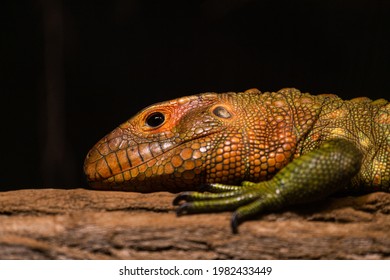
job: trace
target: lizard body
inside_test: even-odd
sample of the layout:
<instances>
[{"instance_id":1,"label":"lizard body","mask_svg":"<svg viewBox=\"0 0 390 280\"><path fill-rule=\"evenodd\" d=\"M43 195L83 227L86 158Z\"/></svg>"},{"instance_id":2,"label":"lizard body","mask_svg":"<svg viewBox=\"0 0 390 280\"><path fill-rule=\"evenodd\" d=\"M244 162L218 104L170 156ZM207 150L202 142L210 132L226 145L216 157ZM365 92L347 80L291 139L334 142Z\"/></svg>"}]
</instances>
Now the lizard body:
<instances>
[{"instance_id":1,"label":"lizard body","mask_svg":"<svg viewBox=\"0 0 390 280\"><path fill-rule=\"evenodd\" d=\"M279 209L288 205L318 200L336 192L345 191L359 192L390 191L390 103L383 99L372 101L367 98L357 98L345 101L332 94L313 95L302 93L296 89L287 88L279 91L262 93L255 88L239 93L207 93L185 97L156 104L146 108L113 131L96 144L87 155L83 169L92 188L143 192L160 191L184 191L173 202L179 205L178 214L233 210L232 227L235 232L239 223L261 212ZM208 192L202 193L192 191L201 189Z\"/></svg>"}]
</instances>

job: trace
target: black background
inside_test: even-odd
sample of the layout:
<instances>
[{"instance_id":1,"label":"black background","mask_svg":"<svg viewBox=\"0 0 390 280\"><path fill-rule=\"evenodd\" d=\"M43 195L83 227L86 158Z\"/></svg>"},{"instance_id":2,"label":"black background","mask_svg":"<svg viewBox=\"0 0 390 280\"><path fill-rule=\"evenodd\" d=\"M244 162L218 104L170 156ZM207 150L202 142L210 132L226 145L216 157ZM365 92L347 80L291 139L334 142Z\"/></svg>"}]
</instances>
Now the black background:
<instances>
[{"instance_id":1,"label":"black background","mask_svg":"<svg viewBox=\"0 0 390 280\"><path fill-rule=\"evenodd\" d=\"M51 187L86 187L82 169L83 160L90 147L107 133L144 107L156 102L202 92L242 91L248 88L256 87L263 91L274 91L284 87L295 87L311 93L334 93L346 99L361 96L389 98L390 51L390 0L328 0L286 1L264 0L145 1L141 0L85 1L39 0L3 2L1 10L0 82L1 100L1 158L0 189Z\"/></svg>"}]
</instances>

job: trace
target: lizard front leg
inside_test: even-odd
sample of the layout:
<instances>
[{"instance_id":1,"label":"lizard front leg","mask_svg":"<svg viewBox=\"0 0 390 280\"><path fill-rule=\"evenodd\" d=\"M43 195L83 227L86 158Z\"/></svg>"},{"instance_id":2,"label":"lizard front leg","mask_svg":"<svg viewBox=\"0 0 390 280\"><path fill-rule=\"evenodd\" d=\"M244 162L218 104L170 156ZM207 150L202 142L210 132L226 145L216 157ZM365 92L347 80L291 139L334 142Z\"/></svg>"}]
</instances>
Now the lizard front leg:
<instances>
[{"instance_id":1,"label":"lizard front leg","mask_svg":"<svg viewBox=\"0 0 390 280\"><path fill-rule=\"evenodd\" d=\"M231 222L233 232L237 233L238 225L245 220L265 211L277 210L289 205L304 203L321 199L342 189L359 171L362 160L362 153L353 143L342 139L333 139L325 142L317 149L305 154L289 163L270 180L257 183L247 182L242 182L241 186L233 186L221 184L210 184L207 189L208 193L192 192L184 192L178 195L173 202L175 206L181 204L177 210L177 215L207 212L213 212L234 210Z\"/></svg>"}]
</instances>

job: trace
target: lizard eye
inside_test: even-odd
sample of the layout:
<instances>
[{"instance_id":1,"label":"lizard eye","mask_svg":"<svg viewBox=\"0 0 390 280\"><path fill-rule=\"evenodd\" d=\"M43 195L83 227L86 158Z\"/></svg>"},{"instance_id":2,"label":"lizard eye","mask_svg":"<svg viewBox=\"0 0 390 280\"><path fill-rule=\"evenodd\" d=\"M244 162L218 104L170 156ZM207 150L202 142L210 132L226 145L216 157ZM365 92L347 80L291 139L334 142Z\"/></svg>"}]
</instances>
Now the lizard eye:
<instances>
[{"instance_id":1,"label":"lizard eye","mask_svg":"<svg viewBox=\"0 0 390 280\"><path fill-rule=\"evenodd\" d=\"M146 123L149 127L154 128L158 127L159 126L164 123L165 119L165 115L163 113L159 112L153 112L153 113L149 115L146 119Z\"/></svg>"},{"instance_id":2,"label":"lizard eye","mask_svg":"<svg viewBox=\"0 0 390 280\"><path fill-rule=\"evenodd\" d=\"M218 106L214 108L212 112L218 117L226 119L231 118L232 115L231 114L226 108L221 106Z\"/></svg>"}]
</instances>

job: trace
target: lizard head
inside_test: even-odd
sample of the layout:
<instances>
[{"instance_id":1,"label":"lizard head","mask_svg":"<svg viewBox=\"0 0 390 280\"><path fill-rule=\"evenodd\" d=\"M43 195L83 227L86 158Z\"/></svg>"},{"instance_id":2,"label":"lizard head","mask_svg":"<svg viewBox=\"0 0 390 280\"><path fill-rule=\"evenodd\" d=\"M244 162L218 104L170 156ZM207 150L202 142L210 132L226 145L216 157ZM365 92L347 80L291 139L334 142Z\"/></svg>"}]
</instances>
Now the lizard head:
<instances>
[{"instance_id":1,"label":"lizard head","mask_svg":"<svg viewBox=\"0 0 390 280\"><path fill-rule=\"evenodd\" d=\"M207 93L198 95L189 96L149 106L121 125L98 142L89 152L85 160L84 169L88 182L93 188L127 190L131 191L146 192L162 190L173 191L194 188L204 183L223 182L238 182L245 172L244 148L242 139L243 121L242 114L237 110L246 106L236 106L240 99L235 97L239 94L233 93L218 94L214 93Z\"/></svg>"}]
</instances>

